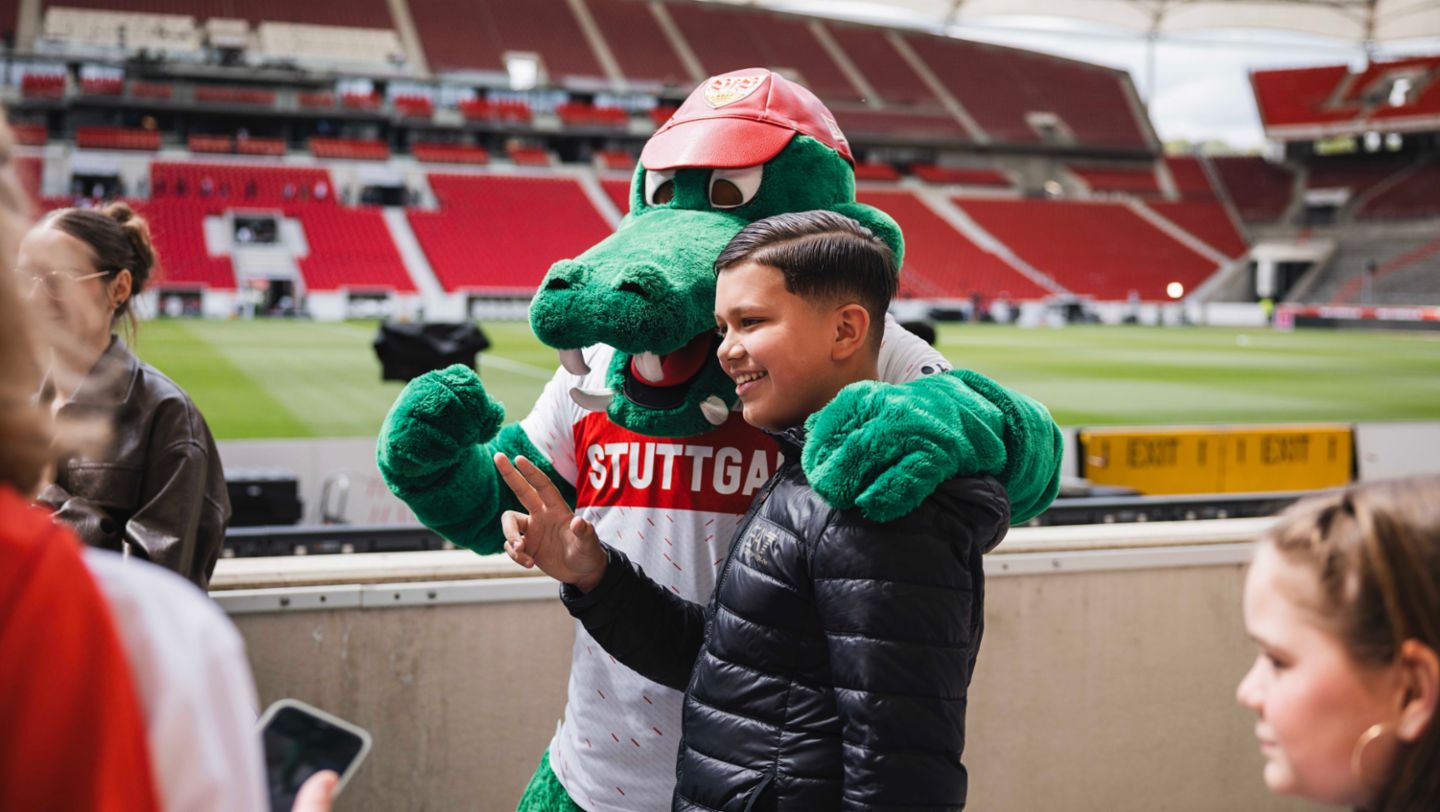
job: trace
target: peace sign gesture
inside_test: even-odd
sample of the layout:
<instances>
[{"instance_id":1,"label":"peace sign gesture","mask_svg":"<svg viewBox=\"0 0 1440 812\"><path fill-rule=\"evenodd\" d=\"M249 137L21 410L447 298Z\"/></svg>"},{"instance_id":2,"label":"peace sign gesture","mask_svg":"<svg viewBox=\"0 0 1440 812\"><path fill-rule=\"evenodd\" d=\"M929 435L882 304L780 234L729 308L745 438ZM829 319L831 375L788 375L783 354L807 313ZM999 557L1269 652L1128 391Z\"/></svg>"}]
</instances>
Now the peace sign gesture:
<instances>
[{"instance_id":1,"label":"peace sign gesture","mask_svg":"<svg viewBox=\"0 0 1440 812\"><path fill-rule=\"evenodd\" d=\"M559 491L544 473L524 456L517 456L513 465L503 453L495 453L494 461L502 478L529 514L507 511L500 516L507 554L515 561L526 568L538 567L553 578L587 592L599 584L609 559L590 523L574 514Z\"/></svg>"}]
</instances>

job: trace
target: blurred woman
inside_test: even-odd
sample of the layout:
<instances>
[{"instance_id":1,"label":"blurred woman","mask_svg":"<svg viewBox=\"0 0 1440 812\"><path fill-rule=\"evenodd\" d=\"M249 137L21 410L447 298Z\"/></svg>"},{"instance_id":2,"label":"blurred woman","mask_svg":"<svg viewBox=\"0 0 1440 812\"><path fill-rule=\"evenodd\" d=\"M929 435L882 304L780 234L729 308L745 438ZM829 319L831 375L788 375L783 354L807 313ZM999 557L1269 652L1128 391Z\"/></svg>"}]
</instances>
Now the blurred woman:
<instances>
[{"instance_id":1,"label":"blurred woman","mask_svg":"<svg viewBox=\"0 0 1440 812\"><path fill-rule=\"evenodd\" d=\"M182 389L154 368L139 361L113 331L118 324L131 316L134 299L144 288L157 261L146 224L125 203L115 203L102 210L64 209L52 212L31 229L21 242L17 269L24 294L66 340L55 350L42 397L60 420L104 419L113 435L104 454L71 456L57 468L54 480L38 497L93 547L126 551L172 570L205 588L220 553L230 509L218 451L202 415Z\"/></svg>"},{"instance_id":2,"label":"blurred woman","mask_svg":"<svg viewBox=\"0 0 1440 812\"><path fill-rule=\"evenodd\" d=\"M1272 791L1326 803L1380 812L1440 809L1440 726L1435 720L1440 678L1440 478L1424 478L1362 485L1299 502L1259 543L1245 586L1244 611L1247 628L1261 652L1236 691L1239 702L1257 713L1256 733L1267 761L1263 778Z\"/></svg>"}]
</instances>

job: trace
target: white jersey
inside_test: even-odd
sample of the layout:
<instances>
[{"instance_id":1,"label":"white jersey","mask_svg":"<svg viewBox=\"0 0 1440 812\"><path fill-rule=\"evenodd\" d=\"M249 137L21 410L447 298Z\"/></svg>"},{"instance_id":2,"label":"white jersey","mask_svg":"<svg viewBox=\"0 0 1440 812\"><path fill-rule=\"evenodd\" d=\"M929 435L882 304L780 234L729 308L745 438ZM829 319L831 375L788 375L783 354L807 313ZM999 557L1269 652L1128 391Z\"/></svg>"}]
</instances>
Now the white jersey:
<instances>
[{"instance_id":1,"label":"white jersey","mask_svg":"<svg viewBox=\"0 0 1440 812\"><path fill-rule=\"evenodd\" d=\"M601 540L622 551L652 579L688 601L707 602L738 524L755 494L782 462L775 441L733 412L726 423L703 435L669 439L644 436L613 424L605 413L582 410L569 396L570 387L603 388L614 350L600 345L583 352L591 373L580 377L559 369L521 425L530 440L576 490L576 512L592 523ZM640 677L605 652L577 622L566 709L549 747L550 765L572 800L589 812L627 812L669 809L674 786L683 694ZM878 367L883 380L899 383L951 368L942 355L897 325L889 315Z\"/></svg>"}]
</instances>

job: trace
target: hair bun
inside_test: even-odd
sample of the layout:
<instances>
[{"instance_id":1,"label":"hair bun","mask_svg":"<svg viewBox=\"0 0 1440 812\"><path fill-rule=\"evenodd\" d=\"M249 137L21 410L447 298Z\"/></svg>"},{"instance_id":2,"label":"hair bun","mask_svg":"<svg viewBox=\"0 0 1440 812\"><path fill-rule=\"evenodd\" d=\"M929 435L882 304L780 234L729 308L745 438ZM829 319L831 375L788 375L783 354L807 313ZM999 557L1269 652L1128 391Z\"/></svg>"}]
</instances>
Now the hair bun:
<instances>
[{"instance_id":1,"label":"hair bun","mask_svg":"<svg viewBox=\"0 0 1440 812\"><path fill-rule=\"evenodd\" d=\"M138 215L126 202L114 202L103 208L100 213L113 220L121 226L132 249L133 261L129 269L132 275L135 294L143 289L156 262L156 257L148 225L145 219Z\"/></svg>"}]
</instances>

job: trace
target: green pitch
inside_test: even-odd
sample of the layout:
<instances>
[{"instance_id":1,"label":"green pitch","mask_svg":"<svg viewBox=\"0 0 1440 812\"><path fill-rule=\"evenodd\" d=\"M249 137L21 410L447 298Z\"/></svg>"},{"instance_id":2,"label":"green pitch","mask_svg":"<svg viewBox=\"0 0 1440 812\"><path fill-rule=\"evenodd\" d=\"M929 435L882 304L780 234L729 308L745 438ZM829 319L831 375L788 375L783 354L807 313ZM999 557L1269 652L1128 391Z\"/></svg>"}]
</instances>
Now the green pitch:
<instances>
[{"instance_id":1,"label":"green pitch","mask_svg":"<svg viewBox=\"0 0 1440 812\"><path fill-rule=\"evenodd\" d=\"M1440 333L1292 332L1206 328L1084 327L1034 329L993 326L944 325L938 347L956 365L976 369L1047 404L1061 425L1414 420L1440 420ZM370 346L376 328L373 323L245 322L157 320L142 325L137 349L141 357L169 375L193 396L219 439L373 436L402 385L379 382L379 365ZM554 352L535 341L526 324L496 322L484 327L494 346L480 356L481 373L490 392L504 404L511 420L524 415L558 365Z\"/></svg>"}]
</instances>

